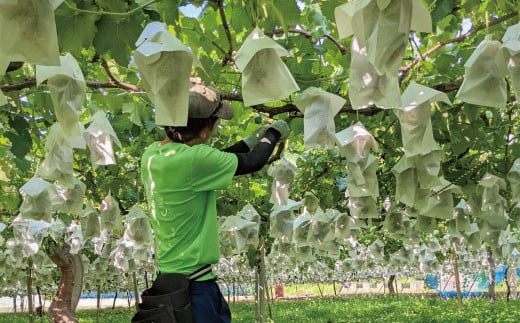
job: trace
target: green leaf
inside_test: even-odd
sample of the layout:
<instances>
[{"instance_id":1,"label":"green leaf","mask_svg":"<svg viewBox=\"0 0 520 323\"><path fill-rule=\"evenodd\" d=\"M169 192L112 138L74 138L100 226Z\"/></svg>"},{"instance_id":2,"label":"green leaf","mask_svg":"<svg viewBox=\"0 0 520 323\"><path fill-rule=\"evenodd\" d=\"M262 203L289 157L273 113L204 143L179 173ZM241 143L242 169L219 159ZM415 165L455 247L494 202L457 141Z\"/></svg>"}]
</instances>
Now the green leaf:
<instances>
[{"instance_id":1,"label":"green leaf","mask_svg":"<svg viewBox=\"0 0 520 323\"><path fill-rule=\"evenodd\" d=\"M435 26L437 22L441 20L445 17L452 13L454 6L455 8L456 2L450 0L437 0L433 9L431 12L432 22Z\"/></svg>"},{"instance_id":2,"label":"green leaf","mask_svg":"<svg viewBox=\"0 0 520 323\"><path fill-rule=\"evenodd\" d=\"M149 120L145 120L144 123L145 127L148 132L152 132L153 130L154 128L155 130L156 124L153 122L155 121Z\"/></svg>"},{"instance_id":3,"label":"green leaf","mask_svg":"<svg viewBox=\"0 0 520 323\"><path fill-rule=\"evenodd\" d=\"M16 158L22 159L28 154L32 146L32 139L27 131L25 131L19 134L10 131L3 134L11 141L12 145L10 150Z\"/></svg>"},{"instance_id":4,"label":"green leaf","mask_svg":"<svg viewBox=\"0 0 520 323\"><path fill-rule=\"evenodd\" d=\"M124 1L104 0L95 0L95 2L98 6L100 8L104 11L109 12L113 12L124 13L128 11L128 6L126 2Z\"/></svg>"},{"instance_id":5,"label":"green leaf","mask_svg":"<svg viewBox=\"0 0 520 323\"><path fill-rule=\"evenodd\" d=\"M133 124L132 122L127 116L123 115L117 115L113 117L112 122L112 126L116 134L123 133L128 130L132 128Z\"/></svg>"},{"instance_id":6,"label":"green leaf","mask_svg":"<svg viewBox=\"0 0 520 323\"><path fill-rule=\"evenodd\" d=\"M17 132L9 131L3 134L11 141L12 145L10 150L17 158L22 159L25 157L30 150L32 146L32 139L28 130L29 128L29 123L23 117L15 116L9 120L9 126Z\"/></svg>"},{"instance_id":7,"label":"green leaf","mask_svg":"<svg viewBox=\"0 0 520 323\"><path fill-rule=\"evenodd\" d=\"M132 123L142 128L143 124L139 109L137 104L128 102L129 103L124 103L122 107L124 113L125 113L129 114L128 118Z\"/></svg>"},{"instance_id":8,"label":"green leaf","mask_svg":"<svg viewBox=\"0 0 520 323\"><path fill-rule=\"evenodd\" d=\"M176 25L179 19L179 12L178 8L180 4L178 0L164 0L156 3L156 10L160 15L162 23L163 22L170 25Z\"/></svg>"},{"instance_id":9,"label":"green leaf","mask_svg":"<svg viewBox=\"0 0 520 323\"><path fill-rule=\"evenodd\" d=\"M264 196L267 194L266 190L260 183L256 182L250 182L249 189L251 193L254 197L259 197Z\"/></svg>"},{"instance_id":10,"label":"green leaf","mask_svg":"<svg viewBox=\"0 0 520 323\"><path fill-rule=\"evenodd\" d=\"M510 150L512 154L512 158L510 159L514 160L518 158L520 158L520 143L516 142L518 143L514 143L510 146Z\"/></svg>"},{"instance_id":11,"label":"green leaf","mask_svg":"<svg viewBox=\"0 0 520 323\"><path fill-rule=\"evenodd\" d=\"M57 218L61 220L66 225L64 226L69 226L72 222L73 219L71 215L72 214L59 212L57 216Z\"/></svg>"},{"instance_id":12,"label":"green leaf","mask_svg":"<svg viewBox=\"0 0 520 323\"><path fill-rule=\"evenodd\" d=\"M31 162L26 159L21 159L17 158L13 161L15 161L15 165L19 172L24 173L29 172L29 169L30 171L32 165Z\"/></svg>"},{"instance_id":13,"label":"green leaf","mask_svg":"<svg viewBox=\"0 0 520 323\"><path fill-rule=\"evenodd\" d=\"M264 0L260 5L259 9L262 15L266 22L266 28L269 29L277 27L280 28L287 29L287 27L292 27L298 23L301 14L300 10L297 5L295 1L269 0Z\"/></svg>"},{"instance_id":14,"label":"green leaf","mask_svg":"<svg viewBox=\"0 0 520 323\"><path fill-rule=\"evenodd\" d=\"M304 129L304 125L303 118L293 118L289 123L289 124L292 134L303 134Z\"/></svg>"},{"instance_id":15,"label":"green leaf","mask_svg":"<svg viewBox=\"0 0 520 323\"><path fill-rule=\"evenodd\" d=\"M95 22L101 17L97 15L78 13L74 12L65 6L61 6L55 11L56 19L56 25L59 45L61 52L69 52L75 56L79 55L82 49L91 47L94 38L97 30ZM85 2L82 2L83 5L81 9L97 10L97 6L89 5ZM81 29L81 33L77 31Z\"/></svg>"},{"instance_id":16,"label":"green leaf","mask_svg":"<svg viewBox=\"0 0 520 323\"><path fill-rule=\"evenodd\" d=\"M135 42L141 33L143 28L140 24L142 20L141 15L135 14L122 19L109 16L103 16L97 23L98 32L97 33L94 40L94 45L98 54L104 54L109 53L114 60L121 66L128 66L131 54L135 46Z\"/></svg>"}]
</instances>

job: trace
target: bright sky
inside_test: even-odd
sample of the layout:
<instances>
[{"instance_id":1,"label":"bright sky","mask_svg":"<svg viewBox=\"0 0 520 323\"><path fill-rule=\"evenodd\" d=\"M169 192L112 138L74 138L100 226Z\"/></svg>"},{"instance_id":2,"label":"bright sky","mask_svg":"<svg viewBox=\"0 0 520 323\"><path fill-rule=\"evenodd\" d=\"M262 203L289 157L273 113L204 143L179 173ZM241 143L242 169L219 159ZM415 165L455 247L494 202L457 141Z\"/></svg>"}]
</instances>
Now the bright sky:
<instances>
[{"instance_id":1,"label":"bright sky","mask_svg":"<svg viewBox=\"0 0 520 323\"><path fill-rule=\"evenodd\" d=\"M189 17L193 17L197 18L200 13L202 9L202 7L200 7L198 8L191 4L188 4L188 5L180 7L179 8L179 9L184 15Z\"/></svg>"}]
</instances>

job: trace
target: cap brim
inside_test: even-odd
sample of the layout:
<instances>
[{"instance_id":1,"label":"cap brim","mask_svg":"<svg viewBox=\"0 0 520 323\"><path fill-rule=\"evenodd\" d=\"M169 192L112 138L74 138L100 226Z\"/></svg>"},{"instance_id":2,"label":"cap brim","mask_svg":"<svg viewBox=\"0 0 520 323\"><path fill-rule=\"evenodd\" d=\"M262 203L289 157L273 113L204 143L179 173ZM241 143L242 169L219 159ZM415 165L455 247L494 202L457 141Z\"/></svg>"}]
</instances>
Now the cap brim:
<instances>
[{"instance_id":1,"label":"cap brim","mask_svg":"<svg viewBox=\"0 0 520 323\"><path fill-rule=\"evenodd\" d=\"M223 119L228 120L232 119L233 115L233 111L230 104L225 102L222 102L222 106L219 110L215 115L217 117Z\"/></svg>"}]
</instances>

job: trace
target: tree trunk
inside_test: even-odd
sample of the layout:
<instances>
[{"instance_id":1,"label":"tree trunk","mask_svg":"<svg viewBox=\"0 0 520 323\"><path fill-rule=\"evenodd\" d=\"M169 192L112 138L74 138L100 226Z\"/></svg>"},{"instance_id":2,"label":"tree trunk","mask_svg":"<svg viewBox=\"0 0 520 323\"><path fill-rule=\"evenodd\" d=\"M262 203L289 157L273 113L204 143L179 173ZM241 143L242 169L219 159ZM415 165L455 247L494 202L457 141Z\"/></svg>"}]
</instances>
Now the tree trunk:
<instances>
[{"instance_id":1,"label":"tree trunk","mask_svg":"<svg viewBox=\"0 0 520 323\"><path fill-rule=\"evenodd\" d=\"M510 298L514 299L517 299L517 282L516 267L513 265L511 265L507 267L506 271L506 275L507 293L507 300L508 302Z\"/></svg>"},{"instance_id":2,"label":"tree trunk","mask_svg":"<svg viewBox=\"0 0 520 323\"><path fill-rule=\"evenodd\" d=\"M135 307L137 311L138 309L138 305L140 301L138 289L138 285L137 278L135 272L133 272L132 275L134 291Z\"/></svg>"},{"instance_id":3,"label":"tree trunk","mask_svg":"<svg viewBox=\"0 0 520 323\"><path fill-rule=\"evenodd\" d=\"M39 317L42 317L43 315L43 309L44 311L42 300L41 294L41 290L39 286L36 287L39 302L39 306L36 308L36 312Z\"/></svg>"},{"instance_id":4,"label":"tree trunk","mask_svg":"<svg viewBox=\"0 0 520 323\"><path fill-rule=\"evenodd\" d=\"M55 244L48 253L49 257L60 269L61 275L59 286L56 295L49 307L48 312L49 319L53 322L57 323L66 322L79 322L74 318L74 313L79 301L83 283L83 267L80 254L71 254L69 245L61 246Z\"/></svg>"},{"instance_id":5,"label":"tree trunk","mask_svg":"<svg viewBox=\"0 0 520 323\"><path fill-rule=\"evenodd\" d=\"M394 283L396 277L395 274L391 274L389 278L388 283L389 294L395 294L395 290Z\"/></svg>"},{"instance_id":6,"label":"tree trunk","mask_svg":"<svg viewBox=\"0 0 520 323\"><path fill-rule=\"evenodd\" d=\"M487 258L489 266L489 282L488 289L490 301L493 302L496 300L495 287L495 262L494 262L492 250L488 248Z\"/></svg>"},{"instance_id":7,"label":"tree trunk","mask_svg":"<svg viewBox=\"0 0 520 323\"><path fill-rule=\"evenodd\" d=\"M456 287L457 305L458 303L459 310L462 314L463 309L462 308L462 302L461 287L459 271L458 264L458 259L457 255L456 250L457 249L453 248L453 262L455 279Z\"/></svg>"},{"instance_id":8,"label":"tree trunk","mask_svg":"<svg viewBox=\"0 0 520 323\"><path fill-rule=\"evenodd\" d=\"M508 277L509 275L510 268L508 265L506 268L505 275L505 279L504 279L506 286L506 300L508 303L510 299L511 289Z\"/></svg>"},{"instance_id":9,"label":"tree trunk","mask_svg":"<svg viewBox=\"0 0 520 323\"><path fill-rule=\"evenodd\" d=\"M257 266L258 274L258 280L257 284L258 288L257 292L258 292L257 298L258 302L258 316L257 318L259 323L265 323L265 304L266 298L265 293L265 289L266 284L264 283L266 276L263 270L263 266L262 262L264 261L263 254L263 247L264 246L260 245L257 255L258 255L258 262Z\"/></svg>"},{"instance_id":10,"label":"tree trunk","mask_svg":"<svg viewBox=\"0 0 520 323\"><path fill-rule=\"evenodd\" d=\"M32 289L32 261L29 259L27 266L27 278L26 276L27 282L27 290L28 304L28 308L29 322L32 323L34 322L33 304Z\"/></svg>"}]
</instances>

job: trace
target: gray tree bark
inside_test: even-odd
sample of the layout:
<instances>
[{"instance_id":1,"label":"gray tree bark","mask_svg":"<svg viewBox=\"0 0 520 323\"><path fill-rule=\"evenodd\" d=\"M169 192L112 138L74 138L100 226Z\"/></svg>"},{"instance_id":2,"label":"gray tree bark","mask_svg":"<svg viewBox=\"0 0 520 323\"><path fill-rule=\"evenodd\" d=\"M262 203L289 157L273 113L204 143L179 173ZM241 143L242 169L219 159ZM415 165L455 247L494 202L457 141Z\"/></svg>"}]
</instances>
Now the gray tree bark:
<instances>
[{"instance_id":1,"label":"gray tree bark","mask_svg":"<svg viewBox=\"0 0 520 323\"><path fill-rule=\"evenodd\" d=\"M493 302L496 300L495 285L495 273L496 269L492 251L489 247L488 250L487 257L489 268L489 279L488 290L490 301Z\"/></svg>"}]
</instances>

